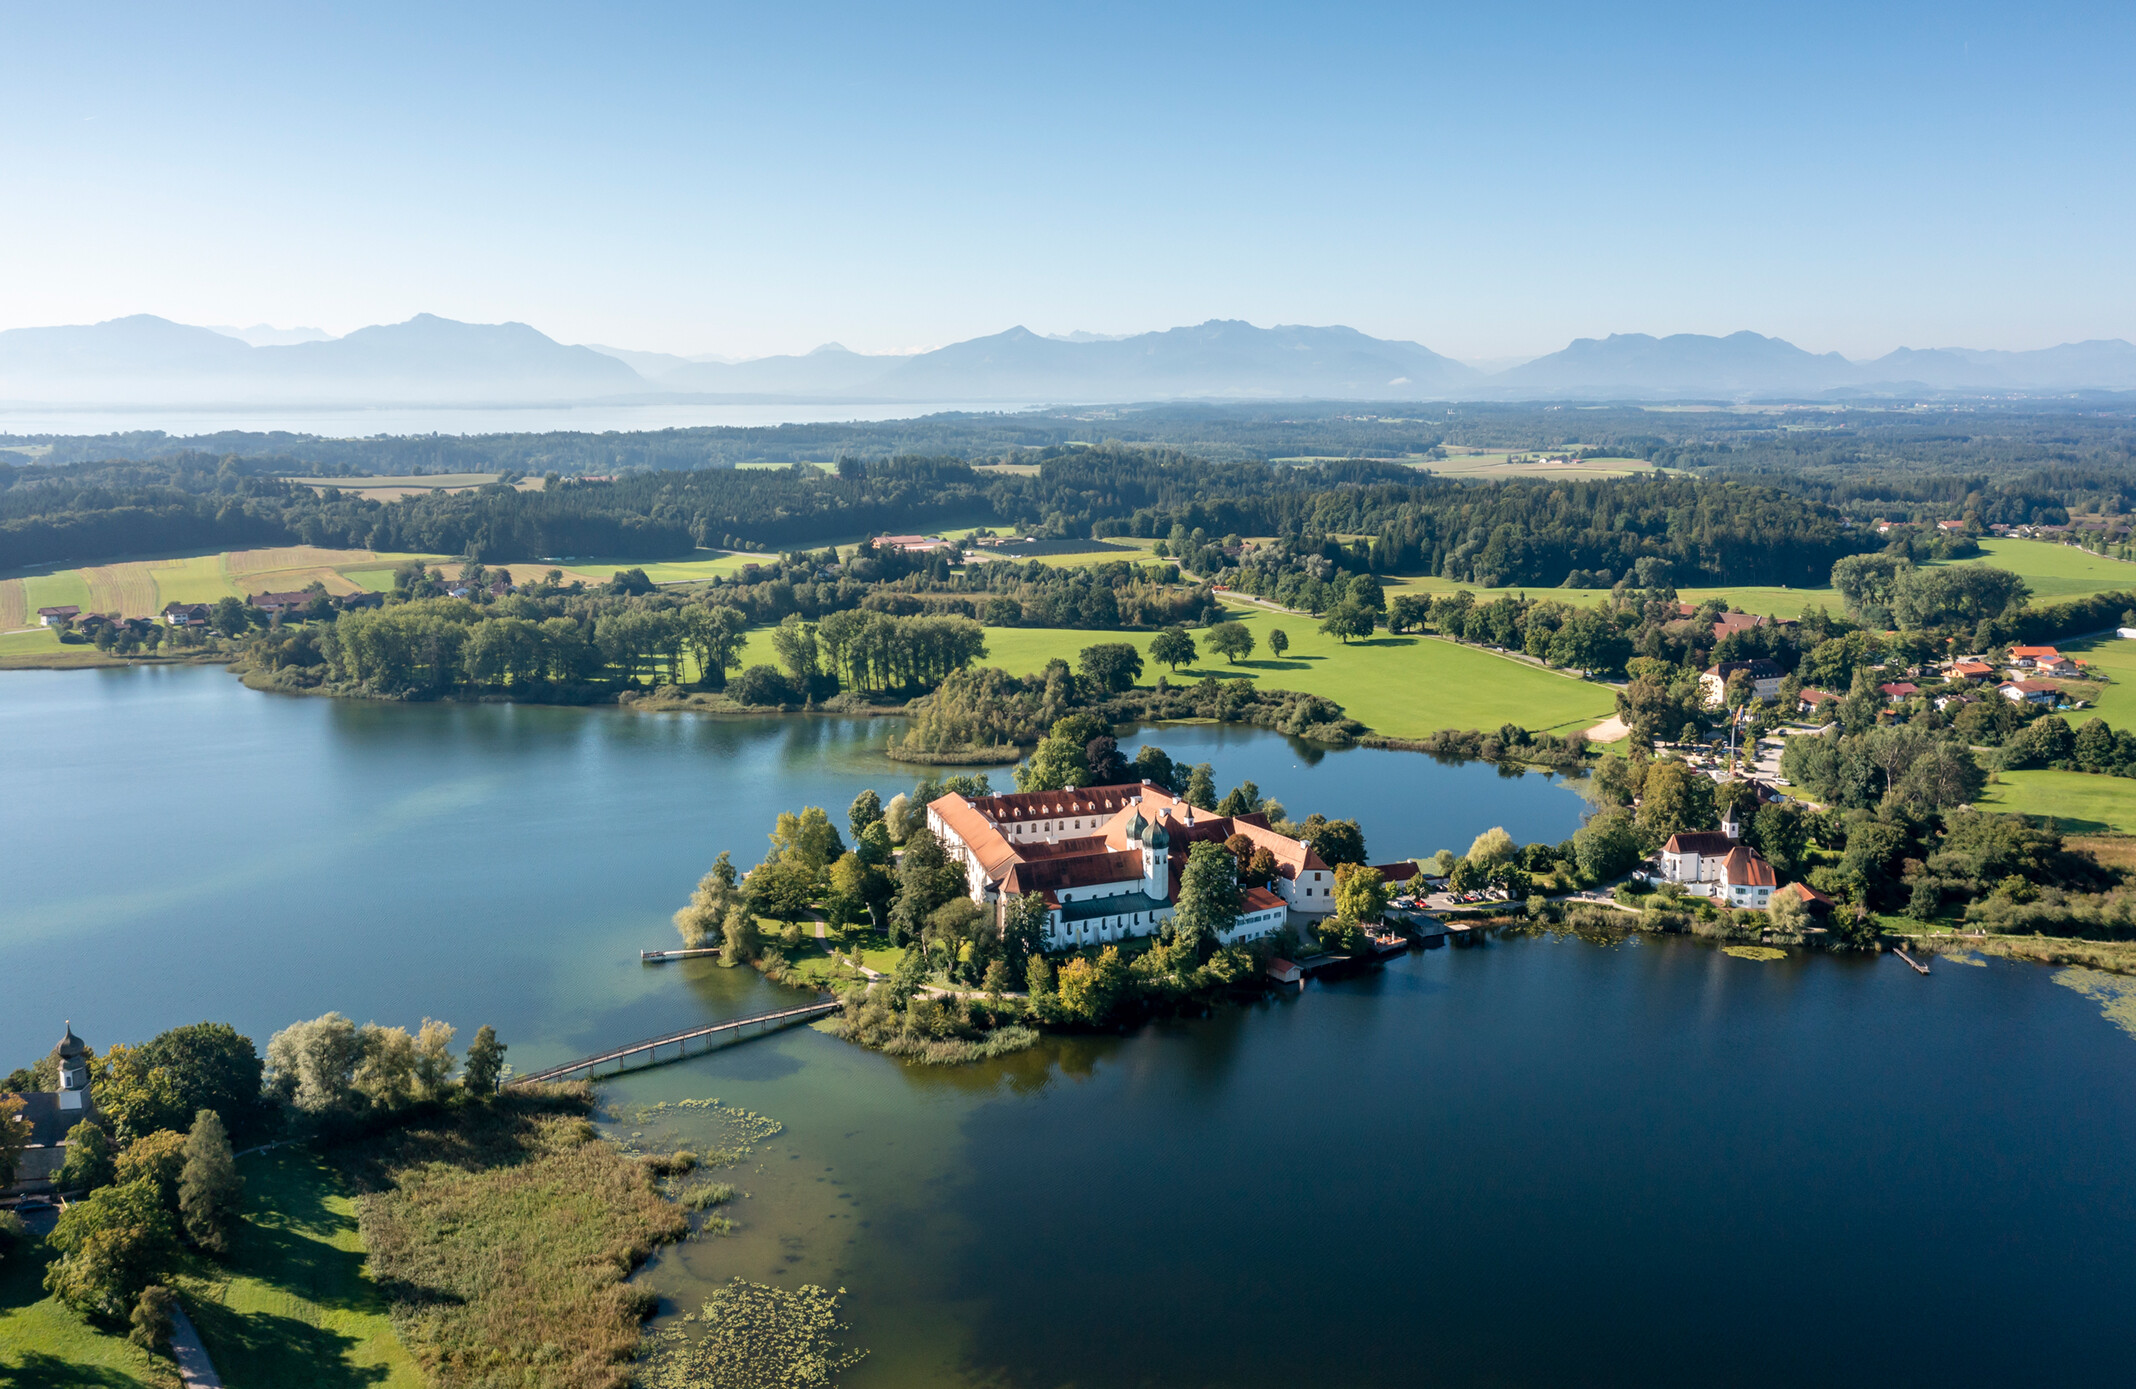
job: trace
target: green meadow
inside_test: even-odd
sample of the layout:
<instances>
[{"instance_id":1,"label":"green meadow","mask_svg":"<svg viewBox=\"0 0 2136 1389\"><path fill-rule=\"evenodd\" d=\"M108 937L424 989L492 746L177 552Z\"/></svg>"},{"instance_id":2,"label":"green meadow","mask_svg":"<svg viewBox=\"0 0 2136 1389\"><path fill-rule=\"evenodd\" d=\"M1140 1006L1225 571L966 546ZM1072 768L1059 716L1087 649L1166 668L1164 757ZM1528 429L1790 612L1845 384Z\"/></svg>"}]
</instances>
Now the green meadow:
<instances>
[{"instance_id":1,"label":"green meadow","mask_svg":"<svg viewBox=\"0 0 2136 1389\"><path fill-rule=\"evenodd\" d=\"M1985 555L1974 559L1933 563L1986 564L2011 570L2025 578L2037 604L2118 589L2136 590L2136 564L2095 556L2068 546L2034 540L1988 538L1980 542ZM1736 585L1680 588L1679 598L1694 605L1718 598L1737 610L1792 619L1819 605L1836 614L1845 610L1841 597L1828 584L1806 588ZM1429 575L1385 580L1389 593L1407 592L1427 596L1468 590L1484 601L1512 594L1584 605L1606 601L1609 590L1527 587L1480 588Z\"/></svg>"},{"instance_id":2,"label":"green meadow","mask_svg":"<svg viewBox=\"0 0 2136 1389\"><path fill-rule=\"evenodd\" d=\"M1302 690L1334 700L1376 732L1395 737L1422 737L1445 728L1495 728L1509 720L1540 732L1590 727L1614 712L1614 690L1477 648L1426 636L1384 634L1345 645L1318 633L1315 621L1238 606L1230 611L1256 638L1256 651L1235 665L1205 650L1201 659L1175 672L1146 659L1153 633L1072 629L988 627L988 663L1019 675L1035 673L1056 657L1074 665L1082 648L1101 643L1129 642L1145 655L1144 685L1153 684L1160 675L1177 684L1211 677L1252 680L1269 688ZM743 663L777 665L768 629L751 632ZM1267 653L1266 634L1280 626L1292 643L1281 661Z\"/></svg>"},{"instance_id":3,"label":"green meadow","mask_svg":"<svg viewBox=\"0 0 2136 1389\"><path fill-rule=\"evenodd\" d=\"M63 1386L93 1386L97 1389L178 1389L180 1381L172 1362L144 1352L119 1335L98 1327L45 1293L41 1283L48 1256L42 1244L18 1243L0 1259L0 1384L25 1389L59 1389Z\"/></svg>"},{"instance_id":4,"label":"green meadow","mask_svg":"<svg viewBox=\"0 0 2136 1389\"><path fill-rule=\"evenodd\" d=\"M367 1385L390 1389L423 1389L418 1369L393 1332L386 1297L367 1274L352 1196L336 1170L309 1149L284 1148L242 1159L248 1215L228 1267L199 1260L194 1274L182 1280L181 1292L211 1357L228 1389L270 1389L299 1383L327 1387Z\"/></svg>"},{"instance_id":5,"label":"green meadow","mask_svg":"<svg viewBox=\"0 0 2136 1389\"><path fill-rule=\"evenodd\" d=\"M2040 769L2000 772L1977 802L1982 809L2055 818L2065 830L2077 833L2103 833L2136 834L2136 780L2068 771Z\"/></svg>"}]
</instances>

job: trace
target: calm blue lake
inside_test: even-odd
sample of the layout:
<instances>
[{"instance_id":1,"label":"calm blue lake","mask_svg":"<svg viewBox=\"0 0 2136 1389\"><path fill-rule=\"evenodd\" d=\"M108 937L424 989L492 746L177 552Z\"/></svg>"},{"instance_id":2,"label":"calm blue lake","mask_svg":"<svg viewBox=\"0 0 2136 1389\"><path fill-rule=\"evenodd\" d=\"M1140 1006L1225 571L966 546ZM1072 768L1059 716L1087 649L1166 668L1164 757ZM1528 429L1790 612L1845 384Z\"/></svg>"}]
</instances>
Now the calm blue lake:
<instances>
[{"instance_id":1,"label":"calm blue lake","mask_svg":"<svg viewBox=\"0 0 2136 1389\"><path fill-rule=\"evenodd\" d=\"M2136 1043L2070 982L2115 985L2038 967L1939 961L1925 980L1888 957L1741 961L1693 940L1534 938L1401 956L1380 972L1125 1035L1063 1038L984 1067L913 1069L805 1029L608 1084L619 1130L703 1142L664 1100L719 1097L785 1123L736 1175L738 1232L665 1251L645 1276L680 1308L733 1275L844 1287L852 1341L869 1349L850 1386L1985 1385L2123 1382L2119 1319L2136 1295ZM729 720L568 710L343 704L255 695L215 669L0 674L0 949L9 963L0 1063L21 1064L50 1046L64 1017L99 1048L197 1018L228 1018L256 1036L333 1007L362 1021L495 1023L522 1066L793 998L745 970L637 964L636 949L674 940L666 918L720 847L752 861L776 809L911 784L880 752L891 724L795 719ZM1140 735L1308 811L1358 816L1377 859L1456 847L1495 823L1525 840L1569 835L1585 803L1554 781L1363 750L1318 755L1262 732L1196 726Z\"/></svg>"}]
</instances>

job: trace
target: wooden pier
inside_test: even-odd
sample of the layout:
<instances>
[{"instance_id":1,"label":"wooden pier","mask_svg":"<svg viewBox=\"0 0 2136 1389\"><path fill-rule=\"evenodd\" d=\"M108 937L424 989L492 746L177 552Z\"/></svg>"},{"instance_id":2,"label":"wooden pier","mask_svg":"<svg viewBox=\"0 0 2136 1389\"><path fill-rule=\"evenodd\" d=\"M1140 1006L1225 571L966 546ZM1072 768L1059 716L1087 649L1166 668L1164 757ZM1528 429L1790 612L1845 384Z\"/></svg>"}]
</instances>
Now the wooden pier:
<instances>
[{"instance_id":1,"label":"wooden pier","mask_svg":"<svg viewBox=\"0 0 2136 1389\"><path fill-rule=\"evenodd\" d=\"M843 1005L835 999L824 999L801 1007L762 1014L640 1041L562 1065L513 1078L507 1084L518 1085L572 1078L576 1072L585 1072L583 1078L592 1079L596 1068L612 1065L616 1071L638 1068L675 1061L694 1054L704 1054L720 1045L767 1033L838 1011ZM693 1050L692 1043L702 1043Z\"/></svg>"},{"instance_id":2,"label":"wooden pier","mask_svg":"<svg viewBox=\"0 0 2136 1389\"><path fill-rule=\"evenodd\" d=\"M1903 948L1893 947L1893 953L1900 959L1921 975L1926 976L1930 974L1930 970L1928 966L1915 960Z\"/></svg>"}]
</instances>

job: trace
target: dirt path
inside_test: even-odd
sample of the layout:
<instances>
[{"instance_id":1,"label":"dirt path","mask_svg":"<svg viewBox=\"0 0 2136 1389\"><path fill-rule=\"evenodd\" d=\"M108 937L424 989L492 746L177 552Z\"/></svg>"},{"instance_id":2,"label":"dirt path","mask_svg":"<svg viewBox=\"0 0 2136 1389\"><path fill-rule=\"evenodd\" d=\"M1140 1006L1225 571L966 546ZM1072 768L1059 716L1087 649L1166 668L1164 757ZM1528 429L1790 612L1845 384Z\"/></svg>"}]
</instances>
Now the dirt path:
<instances>
[{"instance_id":1,"label":"dirt path","mask_svg":"<svg viewBox=\"0 0 2136 1389\"><path fill-rule=\"evenodd\" d=\"M1613 715L1586 730L1587 739L1594 743L1612 743L1628 736L1630 730L1619 716Z\"/></svg>"}]
</instances>

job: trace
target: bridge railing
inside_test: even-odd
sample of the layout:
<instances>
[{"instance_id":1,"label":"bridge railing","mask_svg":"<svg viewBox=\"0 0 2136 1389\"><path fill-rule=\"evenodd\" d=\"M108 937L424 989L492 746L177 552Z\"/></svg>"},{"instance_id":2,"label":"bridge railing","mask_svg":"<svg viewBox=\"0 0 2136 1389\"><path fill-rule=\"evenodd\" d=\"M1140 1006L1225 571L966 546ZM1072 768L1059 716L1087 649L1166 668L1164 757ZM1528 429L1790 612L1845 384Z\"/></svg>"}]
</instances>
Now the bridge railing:
<instances>
[{"instance_id":1,"label":"bridge railing","mask_svg":"<svg viewBox=\"0 0 2136 1389\"><path fill-rule=\"evenodd\" d=\"M526 1075L514 1077L507 1083L513 1085L536 1083L562 1078L578 1071L671 1045L683 1048L690 1041L724 1032L825 1014L842 1006L837 1000L825 998L804 1006L736 1019L646 1039Z\"/></svg>"}]
</instances>

